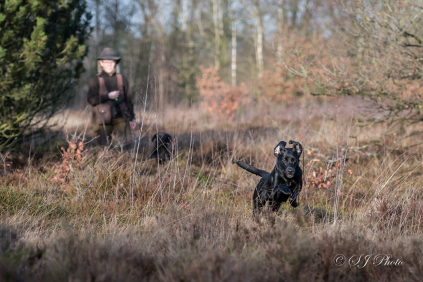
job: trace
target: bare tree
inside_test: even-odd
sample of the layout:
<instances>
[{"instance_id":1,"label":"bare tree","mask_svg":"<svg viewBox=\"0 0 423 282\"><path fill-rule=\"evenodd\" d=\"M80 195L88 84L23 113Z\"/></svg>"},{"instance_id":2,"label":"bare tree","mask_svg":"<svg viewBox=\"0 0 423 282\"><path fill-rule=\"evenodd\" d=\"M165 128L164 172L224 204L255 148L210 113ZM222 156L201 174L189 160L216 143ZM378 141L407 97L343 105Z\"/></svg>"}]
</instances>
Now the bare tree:
<instances>
[{"instance_id":1,"label":"bare tree","mask_svg":"<svg viewBox=\"0 0 423 282\"><path fill-rule=\"evenodd\" d=\"M126 31L128 30L131 25L132 16L134 15L134 10L132 5L124 5L121 1L117 0L107 0L104 5L105 11L104 16L106 29L111 30L111 38L107 39L112 42L112 49L119 50Z\"/></svg>"},{"instance_id":2,"label":"bare tree","mask_svg":"<svg viewBox=\"0 0 423 282\"><path fill-rule=\"evenodd\" d=\"M236 62L237 54L237 44L236 37L237 37L235 20L233 20L232 23L232 37L231 41L232 45L231 60L231 72L232 86L236 86L237 82L236 77L236 70L237 66Z\"/></svg>"},{"instance_id":3,"label":"bare tree","mask_svg":"<svg viewBox=\"0 0 423 282\"><path fill-rule=\"evenodd\" d=\"M165 83L164 81L166 76L166 65L167 61L166 56L166 44L165 39L167 35L166 30L164 19L164 0L160 0L159 3L158 14L160 19L159 23L155 24L155 27L160 45L157 64L158 64L157 70L158 74L158 85L159 99L158 103L159 105L159 109L164 112L165 102Z\"/></svg>"},{"instance_id":4,"label":"bare tree","mask_svg":"<svg viewBox=\"0 0 423 282\"><path fill-rule=\"evenodd\" d=\"M314 95L328 95L357 96L362 97L372 102L369 112L370 116L363 125L378 123L386 123L390 129L373 143L381 144L384 137L399 134L402 138L397 138L391 145L398 143L411 136L423 133L421 129L415 126L423 121L423 88L419 85L423 75L423 61L421 57L423 49L423 32L421 28L423 21L423 8L419 0L411 0L405 3L390 0L372 1L359 0L357 1L344 1L343 12L348 20L349 25L345 25L337 32L340 36L337 40L327 41L321 52L315 53L311 56L307 56L299 51L286 53L288 59L296 59L290 64L286 64L289 70L298 75L302 76L315 85Z\"/></svg>"},{"instance_id":5,"label":"bare tree","mask_svg":"<svg viewBox=\"0 0 423 282\"><path fill-rule=\"evenodd\" d=\"M95 51L95 56L99 55L99 49L100 31L100 0L94 0L95 8L95 47L96 53Z\"/></svg>"},{"instance_id":6,"label":"bare tree","mask_svg":"<svg viewBox=\"0 0 423 282\"><path fill-rule=\"evenodd\" d=\"M263 30L262 13L260 9L259 2L259 0L254 0L253 3L253 8L246 0L242 0L243 3L251 15L255 20L256 24L256 42L255 40L256 48L256 60L258 73L258 77L262 77L261 76L263 72L264 65L263 54Z\"/></svg>"},{"instance_id":7,"label":"bare tree","mask_svg":"<svg viewBox=\"0 0 423 282\"><path fill-rule=\"evenodd\" d=\"M280 62L282 60L283 36L284 14L284 0L278 0L278 4L277 8L278 13L277 18L277 29L278 33L277 50L277 60ZM280 73L280 66L278 66L278 70Z\"/></svg>"},{"instance_id":8,"label":"bare tree","mask_svg":"<svg viewBox=\"0 0 423 282\"><path fill-rule=\"evenodd\" d=\"M221 1L216 0L212 0L213 12L214 33L215 35L215 66L216 68L220 68L220 64L219 60L220 54L220 39L221 35L219 31L219 22L220 24L219 18L220 2Z\"/></svg>"}]
</instances>

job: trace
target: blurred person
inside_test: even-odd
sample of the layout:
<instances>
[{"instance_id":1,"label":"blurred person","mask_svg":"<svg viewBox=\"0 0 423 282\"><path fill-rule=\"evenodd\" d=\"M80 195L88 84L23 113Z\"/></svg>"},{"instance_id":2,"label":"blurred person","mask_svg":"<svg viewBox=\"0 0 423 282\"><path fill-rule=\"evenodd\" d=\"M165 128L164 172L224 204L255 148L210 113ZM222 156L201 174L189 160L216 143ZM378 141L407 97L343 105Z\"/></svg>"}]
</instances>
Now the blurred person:
<instances>
[{"instance_id":1,"label":"blurred person","mask_svg":"<svg viewBox=\"0 0 423 282\"><path fill-rule=\"evenodd\" d=\"M99 73L91 79L87 96L88 103L93 107L92 114L92 123L94 133L98 136L97 143L102 146L114 144L121 147L122 150L131 146L131 134L130 130L136 129L136 121L131 97L129 91L129 85L127 79L122 75L116 72L116 68L121 59L112 48L104 48L97 60L98 64Z\"/></svg>"}]
</instances>

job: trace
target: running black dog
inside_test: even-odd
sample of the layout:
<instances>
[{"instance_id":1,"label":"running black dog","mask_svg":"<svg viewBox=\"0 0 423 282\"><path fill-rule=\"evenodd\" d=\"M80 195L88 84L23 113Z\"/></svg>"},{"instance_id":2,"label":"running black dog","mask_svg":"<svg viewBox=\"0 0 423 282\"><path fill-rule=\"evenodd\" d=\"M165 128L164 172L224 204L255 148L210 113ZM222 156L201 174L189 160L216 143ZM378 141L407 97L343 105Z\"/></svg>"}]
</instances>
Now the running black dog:
<instances>
[{"instance_id":1,"label":"running black dog","mask_svg":"<svg viewBox=\"0 0 423 282\"><path fill-rule=\"evenodd\" d=\"M163 161L168 161L171 159L172 147L172 136L164 132L159 132L153 136L151 140L153 143L153 149L151 153L149 158L152 159L158 159L160 163L165 162Z\"/></svg>"},{"instance_id":2,"label":"running black dog","mask_svg":"<svg viewBox=\"0 0 423 282\"><path fill-rule=\"evenodd\" d=\"M294 208L298 206L297 197L302 188L302 171L299 166L300 156L303 150L300 143L291 140L288 144L293 144L293 148L285 148L286 142L282 141L275 147L274 154L277 159L275 167L270 173L266 171L258 169L250 165L240 161L236 162L238 166L252 173L262 177L257 185L253 195L253 212L254 216L269 200L269 204L274 212L278 211L281 204L289 199L290 203Z\"/></svg>"}]
</instances>

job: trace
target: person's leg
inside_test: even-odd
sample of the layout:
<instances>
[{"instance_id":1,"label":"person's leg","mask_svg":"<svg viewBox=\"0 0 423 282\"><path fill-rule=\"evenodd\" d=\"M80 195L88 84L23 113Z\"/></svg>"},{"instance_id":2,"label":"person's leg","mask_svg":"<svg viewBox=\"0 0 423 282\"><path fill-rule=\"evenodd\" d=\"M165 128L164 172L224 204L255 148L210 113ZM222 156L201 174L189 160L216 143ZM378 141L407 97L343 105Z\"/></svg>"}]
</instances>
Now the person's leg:
<instances>
[{"instance_id":1,"label":"person's leg","mask_svg":"<svg viewBox=\"0 0 423 282\"><path fill-rule=\"evenodd\" d=\"M105 125L105 126L94 123L93 126L94 135L99 137L97 139L97 144L100 146L106 146L108 145L108 141L111 142L111 134L113 127L113 125Z\"/></svg>"},{"instance_id":2,"label":"person's leg","mask_svg":"<svg viewBox=\"0 0 423 282\"><path fill-rule=\"evenodd\" d=\"M131 140L129 124L122 118L120 117L121 118L117 118L113 119L113 142L115 146L118 146L121 151L128 149L131 147Z\"/></svg>"}]
</instances>

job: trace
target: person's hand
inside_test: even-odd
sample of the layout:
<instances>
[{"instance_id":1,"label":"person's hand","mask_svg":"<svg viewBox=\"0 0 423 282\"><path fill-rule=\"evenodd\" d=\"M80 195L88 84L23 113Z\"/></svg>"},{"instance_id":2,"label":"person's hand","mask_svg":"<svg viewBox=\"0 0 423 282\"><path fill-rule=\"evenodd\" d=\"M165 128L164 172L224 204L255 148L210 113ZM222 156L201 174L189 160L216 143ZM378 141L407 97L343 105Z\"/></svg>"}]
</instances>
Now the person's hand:
<instances>
[{"instance_id":1,"label":"person's hand","mask_svg":"<svg viewBox=\"0 0 423 282\"><path fill-rule=\"evenodd\" d=\"M133 129L134 130L136 126L136 120L135 119L129 122L130 124L131 129Z\"/></svg>"},{"instance_id":2,"label":"person's hand","mask_svg":"<svg viewBox=\"0 0 423 282\"><path fill-rule=\"evenodd\" d=\"M109 99L113 100L117 98L118 96L119 98L119 91L115 91L108 93L108 95Z\"/></svg>"}]
</instances>

